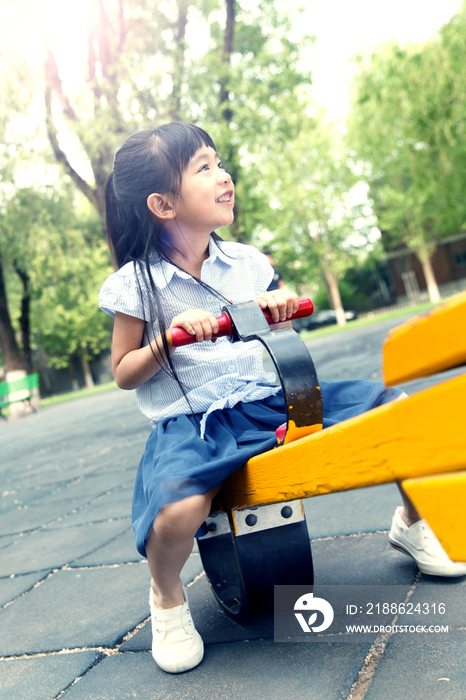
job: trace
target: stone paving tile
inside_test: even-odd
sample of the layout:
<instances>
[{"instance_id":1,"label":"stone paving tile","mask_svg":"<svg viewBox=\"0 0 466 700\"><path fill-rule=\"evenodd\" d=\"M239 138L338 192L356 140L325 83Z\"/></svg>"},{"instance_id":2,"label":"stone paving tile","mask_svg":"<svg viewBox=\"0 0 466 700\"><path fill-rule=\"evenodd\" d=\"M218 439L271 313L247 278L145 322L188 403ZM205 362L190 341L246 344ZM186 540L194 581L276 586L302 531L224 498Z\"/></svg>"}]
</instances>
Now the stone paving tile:
<instances>
[{"instance_id":1,"label":"stone paving tile","mask_svg":"<svg viewBox=\"0 0 466 700\"><path fill-rule=\"evenodd\" d=\"M22 575L0 579L0 608L17 597L30 589L39 581L43 580L50 572L50 570L45 570L43 571L39 571L32 574Z\"/></svg>"},{"instance_id":2,"label":"stone paving tile","mask_svg":"<svg viewBox=\"0 0 466 700\"><path fill-rule=\"evenodd\" d=\"M127 563L141 561L144 559L139 553L136 548L132 527L129 522L127 529L110 542L100 547L88 555L78 558L71 563L69 567L94 566ZM199 575L203 569L199 554L197 543L194 543L192 554L185 564L181 576L184 583L186 584L193 580L195 576Z\"/></svg>"},{"instance_id":3,"label":"stone paving tile","mask_svg":"<svg viewBox=\"0 0 466 700\"><path fill-rule=\"evenodd\" d=\"M2 617L2 634L0 638L0 656L7 656L89 647L103 646L112 647L148 615L148 597L150 576L147 564L139 564L108 568L72 570L62 570L54 574L39 586L3 610Z\"/></svg>"},{"instance_id":4,"label":"stone paving tile","mask_svg":"<svg viewBox=\"0 0 466 700\"><path fill-rule=\"evenodd\" d=\"M135 545L134 534L130 523L128 523L127 529L110 542L98 548L90 554L78 558L71 563L70 567L92 566L107 565L142 561L143 557L138 552Z\"/></svg>"},{"instance_id":5,"label":"stone paving tile","mask_svg":"<svg viewBox=\"0 0 466 700\"><path fill-rule=\"evenodd\" d=\"M63 477L57 465L50 467L50 465L39 474L32 474L17 472L1 475L3 490L21 489L25 486L29 488L50 488L63 481Z\"/></svg>"},{"instance_id":6,"label":"stone paving tile","mask_svg":"<svg viewBox=\"0 0 466 700\"><path fill-rule=\"evenodd\" d=\"M3 550L0 559L0 578L14 574L23 574L50 568L59 568L81 556L89 554L102 544L110 541L128 527L127 521L112 521L79 526L72 528L61 528L57 529L47 528L18 539L15 543Z\"/></svg>"},{"instance_id":7,"label":"stone paving tile","mask_svg":"<svg viewBox=\"0 0 466 700\"><path fill-rule=\"evenodd\" d=\"M310 539L336 535L344 535L389 530L391 525L391 521L396 507L402 504L398 489L394 483L379 486L338 493L334 493L303 500Z\"/></svg>"},{"instance_id":8,"label":"stone paving tile","mask_svg":"<svg viewBox=\"0 0 466 700\"><path fill-rule=\"evenodd\" d=\"M28 505L44 498L49 499L52 492L52 487L42 487L38 486L33 488L24 487L20 488L12 488L8 490L4 490L0 495L0 513L7 510L10 510L18 506Z\"/></svg>"},{"instance_id":9,"label":"stone paving tile","mask_svg":"<svg viewBox=\"0 0 466 700\"><path fill-rule=\"evenodd\" d=\"M93 651L85 651L69 654L0 661L0 700L49 700L55 697L78 677L82 675L95 661L99 656L99 652Z\"/></svg>"},{"instance_id":10,"label":"stone paving tile","mask_svg":"<svg viewBox=\"0 0 466 700\"><path fill-rule=\"evenodd\" d=\"M90 474L73 482L62 484L51 491L46 500L49 503L60 500L67 500L72 499L81 504L89 502L116 487L127 486L132 486L134 481L134 476L126 474L125 471L115 470L113 471L107 471L103 474Z\"/></svg>"},{"instance_id":11,"label":"stone paving tile","mask_svg":"<svg viewBox=\"0 0 466 700\"><path fill-rule=\"evenodd\" d=\"M52 503L43 503L20 507L11 510L0 514L0 536L17 534L34 530L43 525L53 521L73 510L73 504L67 501Z\"/></svg>"},{"instance_id":12,"label":"stone paving tile","mask_svg":"<svg viewBox=\"0 0 466 700\"><path fill-rule=\"evenodd\" d=\"M9 436L2 451L3 464L18 467L36 462L41 465L55 455L70 455L69 464L72 457L88 457L101 451L107 447L123 447L140 442L142 449L135 454L142 454L145 440L151 429L147 420L139 411L135 403L134 392L124 392L116 391L76 400L71 404L50 407L27 418L28 429L25 435L23 420L0 425L0 435L3 431Z\"/></svg>"},{"instance_id":13,"label":"stone paving tile","mask_svg":"<svg viewBox=\"0 0 466 700\"><path fill-rule=\"evenodd\" d=\"M356 537L341 537L312 543L314 566L314 578L316 585L372 585L398 585L405 586L407 594L416 577L417 569L406 557L402 557L402 566L398 567L398 554L386 542L386 535L373 534ZM223 612L213 595L206 577L204 576L188 589L191 609L197 627L206 645L250 639L273 639L273 617L268 616L249 621L246 626L240 625ZM147 624L121 648L137 651L150 649L150 625ZM409 566L404 566L406 558Z\"/></svg>"},{"instance_id":14,"label":"stone paving tile","mask_svg":"<svg viewBox=\"0 0 466 700\"><path fill-rule=\"evenodd\" d=\"M18 536L8 536L4 537L0 537L0 550L2 550L8 547L13 545L17 540L18 542Z\"/></svg>"},{"instance_id":15,"label":"stone paving tile","mask_svg":"<svg viewBox=\"0 0 466 700\"><path fill-rule=\"evenodd\" d=\"M54 488L86 474L99 471L99 467L98 462L86 465L79 465L76 458L76 466L66 466L66 471L59 464L50 465L38 470L34 473L28 473L24 475L15 474L9 477L2 478L2 484L10 488L20 488L24 483L31 487L39 486L40 487L49 487Z\"/></svg>"},{"instance_id":16,"label":"stone paving tile","mask_svg":"<svg viewBox=\"0 0 466 700\"><path fill-rule=\"evenodd\" d=\"M118 489L92 503L87 504L75 513L68 516L61 524L62 527L68 527L107 520L130 519L131 515L131 508L133 491L133 487L130 488Z\"/></svg>"},{"instance_id":17,"label":"stone paving tile","mask_svg":"<svg viewBox=\"0 0 466 700\"><path fill-rule=\"evenodd\" d=\"M15 466L8 469L4 469L1 475L2 481L19 483L24 482L25 486L37 485L30 483L35 479L43 478L44 483L51 481L50 473L63 473L66 479L68 469L79 469L84 473L90 470L94 471L99 467L108 465L117 455L117 450L114 445L115 452L110 458L108 454L112 452L112 448L107 442L105 447L99 450L100 445L96 444L86 445L81 442L78 436L76 436L76 444L57 443L47 444L46 440L37 439L37 444L41 445L41 449L34 448L26 454L20 465L21 457L16 458ZM76 478L80 475L72 471L72 478Z\"/></svg>"},{"instance_id":18,"label":"stone paving tile","mask_svg":"<svg viewBox=\"0 0 466 700\"><path fill-rule=\"evenodd\" d=\"M131 485L134 480L137 468L137 460L130 459L131 455L126 456L116 447L111 451L100 456L98 452L88 459L81 458L82 452L80 448L76 448L76 455L66 454L61 458L45 465L37 465L24 471L1 475L2 492L16 491L20 492L24 489L38 490L42 489L52 492L62 488L72 487L74 481L79 494L79 484L83 478L95 479L95 483L102 478L102 486L98 485L98 495L107 491L110 485L114 487L123 483ZM90 489L87 494L90 498L94 489Z\"/></svg>"},{"instance_id":19,"label":"stone paving tile","mask_svg":"<svg viewBox=\"0 0 466 700\"><path fill-rule=\"evenodd\" d=\"M220 644L209 647L202 664L188 673L177 675L166 674L158 668L149 653L115 655L104 659L64 694L63 700L166 700L207 700L245 700L252 698L259 700L339 700L345 698L367 653L368 645L327 643L311 644L280 644L269 641L253 641L248 643Z\"/></svg>"},{"instance_id":20,"label":"stone paving tile","mask_svg":"<svg viewBox=\"0 0 466 700\"><path fill-rule=\"evenodd\" d=\"M197 579L201 566L198 554L191 555L183 572L183 580L195 582L188 588L194 619L206 641L207 657L199 668L178 678L162 673L150 658L150 625L146 624L120 648L124 653L113 654L116 648L64 693L66 698L162 698L230 697L240 700L248 698L345 698L365 657L370 641L339 644L273 644L271 617L241 625L228 618L215 601L204 575ZM129 520L72 527L71 515L32 535L16 538L0 537L0 572L23 570L26 564L38 569L59 568L72 559L74 566L54 573L36 588L30 589L2 611L2 629L10 635L6 641L24 652L38 643L52 649L97 643L113 646L148 616L149 575L146 564L85 569L76 565L119 564L131 554ZM8 424L8 436L0 470L2 493L16 490L20 495L17 504L7 494L5 504L15 505L86 504L110 488L133 485L137 464L150 428L135 406L133 392L113 392L39 412L25 421ZM388 547L386 535L336 536L388 528L394 508L399 502L397 489L391 485L306 500L305 504L313 545L316 581L326 584L400 584L408 590L418 573L414 563ZM10 659L0 667L7 663L41 661L29 677L29 690L34 692L35 678L46 677L48 663L53 676L55 660L66 657L54 654L34 659ZM451 606L462 600L464 585L434 587ZM30 574L0 580L0 591L14 591L12 587L42 574L26 568ZM379 666L392 663L399 641L393 636ZM390 675L397 675L397 688L414 670L407 663L399 674L395 664ZM72 516L99 518L104 512L89 506ZM413 595L425 600L429 577L422 577ZM377 700L391 700L389 674ZM339 345L335 351L343 368L348 365ZM411 661L421 658L419 649L413 649ZM370 689L377 691L378 670ZM438 697L429 688L422 697ZM328 357L327 340L320 349ZM455 645L464 644L463 637L457 637ZM24 699L9 692L13 700ZM26 700L42 700L34 695Z\"/></svg>"},{"instance_id":21,"label":"stone paving tile","mask_svg":"<svg viewBox=\"0 0 466 700\"><path fill-rule=\"evenodd\" d=\"M250 621L246 625L241 625L227 615L215 599L213 595L205 575L187 588L191 612L197 629L201 635L206 646L232 642L257 640L262 639L273 639L273 615L266 616ZM146 651L151 649L151 626L149 620L134 636L122 645L121 651Z\"/></svg>"},{"instance_id":22,"label":"stone paving tile","mask_svg":"<svg viewBox=\"0 0 466 700\"><path fill-rule=\"evenodd\" d=\"M466 629L466 577L454 578L444 578L428 576L423 574L420 581L409 601L414 606L413 610L420 604L421 613L400 615L398 624L405 625L419 624L430 625L448 625L454 628L462 627ZM443 604L446 608L444 613L439 612L439 604Z\"/></svg>"},{"instance_id":23,"label":"stone paving tile","mask_svg":"<svg viewBox=\"0 0 466 700\"><path fill-rule=\"evenodd\" d=\"M466 631L443 634L393 634L389 641L364 700L464 700L466 696Z\"/></svg>"},{"instance_id":24,"label":"stone paving tile","mask_svg":"<svg viewBox=\"0 0 466 700\"><path fill-rule=\"evenodd\" d=\"M389 544L387 534L367 534L353 537L338 537L312 542L312 547L314 567L314 579L315 583L332 584L371 585L376 584L405 585L409 588L415 580L418 570L414 562L409 558L394 550Z\"/></svg>"}]
</instances>

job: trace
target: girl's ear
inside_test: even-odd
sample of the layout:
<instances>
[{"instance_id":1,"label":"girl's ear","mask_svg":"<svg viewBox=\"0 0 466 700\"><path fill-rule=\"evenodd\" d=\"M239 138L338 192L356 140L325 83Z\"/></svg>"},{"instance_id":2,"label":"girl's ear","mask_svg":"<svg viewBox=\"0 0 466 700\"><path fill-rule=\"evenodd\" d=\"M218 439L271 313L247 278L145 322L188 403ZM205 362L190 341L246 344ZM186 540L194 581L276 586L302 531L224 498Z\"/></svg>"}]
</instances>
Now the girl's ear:
<instances>
[{"instance_id":1,"label":"girl's ear","mask_svg":"<svg viewBox=\"0 0 466 700\"><path fill-rule=\"evenodd\" d=\"M161 195L157 193L152 193L147 199L147 205L149 209L158 219L167 220L175 218L175 212L173 204L169 195Z\"/></svg>"}]
</instances>

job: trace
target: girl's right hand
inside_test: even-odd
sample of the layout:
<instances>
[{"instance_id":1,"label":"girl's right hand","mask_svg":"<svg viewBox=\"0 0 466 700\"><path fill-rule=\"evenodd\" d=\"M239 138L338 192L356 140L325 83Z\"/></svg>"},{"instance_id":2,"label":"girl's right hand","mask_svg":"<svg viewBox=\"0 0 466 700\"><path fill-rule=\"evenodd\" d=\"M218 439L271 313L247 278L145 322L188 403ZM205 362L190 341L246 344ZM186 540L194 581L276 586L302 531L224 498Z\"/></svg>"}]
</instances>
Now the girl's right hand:
<instances>
[{"instance_id":1,"label":"girl's right hand","mask_svg":"<svg viewBox=\"0 0 466 700\"><path fill-rule=\"evenodd\" d=\"M187 331L190 335L195 336L197 342L211 340L213 335L219 332L219 325L217 320L213 314L199 309L189 310L175 317L171 322L170 329L174 327L180 327Z\"/></svg>"}]
</instances>

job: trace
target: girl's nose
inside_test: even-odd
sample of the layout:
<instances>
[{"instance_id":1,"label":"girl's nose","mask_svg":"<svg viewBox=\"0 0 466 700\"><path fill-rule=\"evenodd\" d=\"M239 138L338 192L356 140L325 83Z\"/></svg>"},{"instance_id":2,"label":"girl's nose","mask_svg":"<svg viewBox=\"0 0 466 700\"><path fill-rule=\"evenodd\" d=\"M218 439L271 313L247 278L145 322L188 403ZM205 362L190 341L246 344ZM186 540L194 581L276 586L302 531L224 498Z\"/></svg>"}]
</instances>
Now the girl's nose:
<instances>
[{"instance_id":1,"label":"girl's nose","mask_svg":"<svg viewBox=\"0 0 466 700\"><path fill-rule=\"evenodd\" d=\"M229 173L225 171L221 171L219 177L219 181L223 183L226 182L233 182Z\"/></svg>"}]
</instances>

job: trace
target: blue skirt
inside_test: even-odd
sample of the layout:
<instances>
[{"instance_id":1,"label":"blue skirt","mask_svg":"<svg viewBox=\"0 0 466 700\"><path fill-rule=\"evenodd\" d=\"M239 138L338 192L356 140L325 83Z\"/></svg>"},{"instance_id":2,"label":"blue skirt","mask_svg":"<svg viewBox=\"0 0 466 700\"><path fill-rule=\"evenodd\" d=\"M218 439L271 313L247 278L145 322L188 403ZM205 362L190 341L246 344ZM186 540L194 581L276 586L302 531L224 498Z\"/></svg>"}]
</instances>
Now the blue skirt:
<instances>
[{"instance_id":1,"label":"blue skirt","mask_svg":"<svg viewBox=\"0 0 466 700\"><path fill-rule=\"evenodd\" d=\"M219 485L234 471L243 465L253 456L277 446L275 431L286 419L283 395L281 390L277 395L249 403L240 403L233 407L212 412L207 419L204 439L200 438L199 427L203 414L180 416L163 420L157 424L147 440L145 451L138 468L132 504L132 522L138 551L145 557L145 547L155 518L164 505L198 494L205 494ZM357 380L337 382L320 381L324 411L323 428L331 426L395 399L402 393L399 389L385 387L382 383Z\"/></svg>"}]
</instances>

